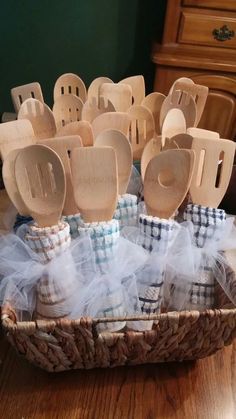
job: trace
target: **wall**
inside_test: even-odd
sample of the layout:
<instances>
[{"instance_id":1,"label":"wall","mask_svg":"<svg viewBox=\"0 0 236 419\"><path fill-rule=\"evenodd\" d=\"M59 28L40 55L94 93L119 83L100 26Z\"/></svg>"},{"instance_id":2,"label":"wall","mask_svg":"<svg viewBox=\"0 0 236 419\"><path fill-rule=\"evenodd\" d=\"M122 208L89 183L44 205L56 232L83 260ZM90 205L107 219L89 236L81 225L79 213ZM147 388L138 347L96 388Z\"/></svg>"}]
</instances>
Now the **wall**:
<instances>
[{"instance_id":1,"label":"wall","mask_svg":"<svg viewBox=\"0 0 236 419\"><path fill-rule=\"evenodd\" d=\"M51 107L53 86L58 76L65 72L73 72L78 74L85 82L87 86L96 76L107 76L117 81L129 75L144 74L148 91L152 90L154 69L150 60L151 44L154 38L161 38L164 19L166 1L161 0L58 0L9 0L1 3L0 26L1 43L2 47L0 69L0 113L13 110L10 94L10 89L15 86L39 80L43 91L45 100Z\"/></svg>"}]
</instances>

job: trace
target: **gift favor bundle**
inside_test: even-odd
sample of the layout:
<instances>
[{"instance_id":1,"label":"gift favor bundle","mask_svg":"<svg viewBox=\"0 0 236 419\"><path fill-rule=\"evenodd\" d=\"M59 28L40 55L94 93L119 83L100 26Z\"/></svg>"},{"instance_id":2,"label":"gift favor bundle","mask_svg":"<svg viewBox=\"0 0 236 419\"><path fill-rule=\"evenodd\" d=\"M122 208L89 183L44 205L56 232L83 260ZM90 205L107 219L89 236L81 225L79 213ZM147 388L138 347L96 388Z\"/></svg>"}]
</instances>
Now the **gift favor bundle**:
<instances>
[{"instance_id":1,"label":"gift favor bundle","mask_svg":"<svg viewBox=\"0 0 236 419\"><path fill-rule=\"evenodd\" d=\"M236 248L236 233L233 217L218 208L229 184L235 153L235 143L227 139L220 139L219 135L196 127L207 97L208 89L185 79L176 81L167 97L160 100L157 92L145 97L143 77L135 76L116 84L101 77L93 82L84 101L75 94L62 94L55 98L53 113L57 118L57 132L44 139L41 131L32 144L20 144L18 140L0 143L0 149L3 162L3 179L8 194L19 213L13 231L0 237L0 299L4 322L9 316L18 324L56 325L55 334L59 324L64 324L73 329L74 325L91 318L97 326L88 330L91 339L108 336L127 336L126 343L141 336L152 336L151 340L139 347L149 353L158 333L162 333L160 319L173 313L196 313L201 316L218 307L217 288L221 289L232 306L236 305L234 266L227 258L227 252L233 253ZM38 115L42 106L34 108L34 100L26 100L20 107L18 118L28 119L35 130L43 122L46 133L50 131L45 112ZM63 101L81 103L81 112L77 111L77 121L65 118ZM111 349L106 352L97 339L94 351L104 360ZM129 357L124 349L116 347L116 356L123 358L117 364L125 363ZM178 348L185 332L191 332L178 321L182 338L178 337ZM133 165L135 159L140 159L141 174ZM33 337L38 352L37 340L44 329ZM174 359L185 359L182 351ZM153 353L148 362L156 362ZM129 97L134 98L134 105L130 103ZM132 351L132 362L137 363ZM113 362L104 361L104 366Z\"/></svg>"}]
</instances>

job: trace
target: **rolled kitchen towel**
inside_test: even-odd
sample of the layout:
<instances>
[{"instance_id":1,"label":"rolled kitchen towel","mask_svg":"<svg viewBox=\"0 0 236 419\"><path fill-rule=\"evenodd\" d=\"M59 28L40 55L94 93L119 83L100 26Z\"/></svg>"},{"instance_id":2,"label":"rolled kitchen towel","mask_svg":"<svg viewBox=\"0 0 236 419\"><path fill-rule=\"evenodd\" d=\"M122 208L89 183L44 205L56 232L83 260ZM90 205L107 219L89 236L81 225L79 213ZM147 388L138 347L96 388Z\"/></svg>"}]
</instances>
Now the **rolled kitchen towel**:
<instances>
[{"instance_id":1,"label":"rolled kitchen towel","mask_svg":"<svg viewBox=\"0 0 236 419\"><path fill-rule=\"evenodd\" d=\"M121 229L125 226L132 226L136 225L137 221L137 211L138 207L137 205L138 199L136 195L127 194L123 194L118 197L118 201L116 210L115 210L113 218L119 221L120 230Z\"/></svg>"},{"instance_id":2,"label":"rolled kitchen towel","mask_svg":"<svg viewBox=\"0 0 236 419\"><path fill-rule=\"evenodd\" d=\"M72 239L76 239L77 238L79 234L78 229L80 225L81 221L81 217L79 213L77 214L64 216L63 219L63 220L69 224L70 228L70 234Z\"/></svg>"}]
</instances>

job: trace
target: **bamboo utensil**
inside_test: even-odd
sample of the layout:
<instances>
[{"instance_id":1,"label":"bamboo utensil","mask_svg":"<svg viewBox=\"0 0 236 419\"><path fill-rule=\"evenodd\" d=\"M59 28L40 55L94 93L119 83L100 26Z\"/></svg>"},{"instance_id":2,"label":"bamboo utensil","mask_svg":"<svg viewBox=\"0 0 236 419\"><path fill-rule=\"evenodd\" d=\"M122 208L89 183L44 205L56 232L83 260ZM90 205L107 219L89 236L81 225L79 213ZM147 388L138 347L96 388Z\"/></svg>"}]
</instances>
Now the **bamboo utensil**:
<instances>
[{"instance_id":1,"label":"bamboo utensil","mask_svg":"<svg viewBox=\"0 0 236 419\"><path fill-rule=\"evenodd\" d=\"M153 92L147 96L143 99L141 105L147 107L152 113L154 119L155 125L155 130L157 135L160 135L161 132L160 127L160 112L162 104L166 97L165 95L158 92Z\"/></svg>"},{"instance_id":2,"label":"bamboo utensil","mask_svg":"<svg viewBox=\"0 0 236 419\"><path fill-rule=\"evenodd\" d=\"M127 84L122 84L124 83L119 84L111 83L103 83L100 88L100 96L102 96L107 99L113 104L116 111L121 112L126 112L128 109L132 104L132 87Z\"/></svg>"},{"instance_id":3,"label":"bamboo utensil","mask_svg":"<svg viewBox=\"0 0 236 419\"><path fill-rule=\"evenodd\" d=\"M163 148L165 146L165 142L167 138L170 138L180 133L185 133L186 131L186 122L185 117L183 113L180 109L174 108L168 111L165 118L163 123L161 133L162 131L162 144Z\"/></svg>"},{"instance_id":4,"label":"bamboo utensil","mask_svg":"<svg viewBox=\"0 0 236 419\"><path fill-rule=\"evenodd\" d=\"M59 157L54 151L47 147L42 145L32 145L20 151L17 156L15 162L15 174L17 186L21 197L29 213L36 221L39 227L43 227L56 225L60 219L65 199L65 174L63 165Z\"/></svg>"},{"instance_id":5,"label":"bamboo utensil","mask_svg":"<svg viewBox=\"0 0 236 419\"><path fill-rule=\"evenodd\" d=\"M40 84L38 82L34 82L25 85L19 86L16 87L11 89L11 95L16 113L19 111L20 107L25 100L31 98L37 99L38 100L43 103L44 101L42 92Z\"/></svg>"},{"instance_id":6,"label":"bamboo utensil","mask_svg":"<svg viewBox=\"0 0 236 419\"><path fill-rule=\"evenodd\" d=\"M93 120L92 124L92 128L94 136L95 139L102 131L109 129L114 129L120 131L125 135L128 136L130 123L130 119L128 114L123 112L108 112L98 116L98 117Z\"/></svg>"},{"instance_id":7,"label":"bamboo utensil","mask_svg":"<svg viewBox=\"0 0 236 419\"><path fill-rule=\"evenodd\" d=\"M138 75L136 76L132 76L124 79L119 82L119 84L126 84L130 86L132 90L132 105L141 105L143 100L145 96L145 83L144 78L142 75Z\"/></svg>"},{"instance_id":8,"label":"bamboo utensil","mask_svg":"<svg viewBox=\"0 0 236 419\"><path fill-rule=\"evenodd\" d=\"M186 122L186 127L190 127L194 126L196 118L196 106L195 102L193 98L189 93L180 91L181 90L173 90L172 94L166 97L166 98L163 102L160 113L160 126L162 127L163 124L169 110L173 109L173 108L181 110L183 112Z\"/></svg>"},{"instance_id":9,"label":"bamboo utensil","mask_svg":"<svg viewBox=\"0 0 236 419\"><path fill-rule=\"evenodd\" d=\"M128 109L127 114L130 119L130 126L129 137L131 145L133 152L133 159L136 160L140 159L144 148L148 141L154 137L155 133L155 125L152 113L146 107L139 105L134 105Z\"/></svg>"},{"instance_id":10,"label":"bamboo utensil","mask_svg":"<svg viewBox=\"0 0 236 419\"><path fill-rule=\"evenodd\" d=\"M131 173L132 165L132 151L131 146L127 138L124 134L119 131L115 130L108 130L100 133L97 137L95 143L95 147L99 147L108 146L113 148L116 152L118 175L118 191L119 195L125 194L127 189Z\"/></svg>"},{"instance_id":11,"label":"bamboo utensil","mask_svg":"<svg viewBox=\"0 0 236 419\"><path fill-rule=\"evenodd\" d=\"M54 103L53 108L53 112L56 124L58 130L62 127L71 122L77 121L81 120L81 114L83 106L83 102L82 101L79 97L72 94L65 94L57 97L55 102Z\"/></svg>"},{"instance_id":12,"label":"bamboo utensil","mask_svg":"<svg viewBox=\"0 0 236 419\"><path fill-rule=\"evenodd\" d=\"M150 160L161 152L161 144L162 146L161 139L162 139L161 135L150 140L146 145L143 151L141 159L141 174L142 180L144 183L145 172L147 167Z\"/></svg>"},{"instance_id":13,"label":"bamboo utensil","mask_svg":"<svg viewBox=\"0 0 236 419\"><path fill-rule=\"evenodd\" d=\"M40 139L53 137L56 133L56 125L55 121L54 116L50 108L45 104L36 99L31 98L24 101L20 107L18 115L18 119L27 119L31 122L35 135L36 139Z\"/></svg>"},{"instance_id":14,"label":"bamboo utensil","mask_svg":"<svg viewBox=\"0 0 236 419\"><path fill-rule=\"evenodd\" d=\"M94 137L92 128L91 124L87 121L76 121L74 122L68 123L68 124L61 128L57 131L56 137L62 137L67 136L76 135L80 136L81 140L82 140L83 146L92 146L94 142Z\"/></svg>"},{"instance_id":15,"label":"bamboo utensil","mask_svg":"<svg viewBox=\"0 0 236 419\"><path fill-rule=\"evenodd\" d=\"M36 140L34 132L31 124L29 120L21 119L23 120L18 120L0 124L0 151L1 159L4 161L9 152L15 149L23 148L29 145L34 144Z\"/></svg>"},{"instance_id":16,"label":"bamboo utensil","mask_svg":"<svg viewBox=\"0 0 236 419\"><path fill-rule=\"evenodd\" d=\"M98 100L94 97L92 99L88 99L84 104L82 110L81 118L83 121L87 121L91 123L98 116L103 113L108 112L115 112L115 108L113 104L112 104L110 100L104 98L104 97L100 96Z\"/></svg>"},{"instance_id":17,"label":"bamboo utensil","mask_svg":"<svg viewBox=\"0 0 236 419\"><path fill-rule=\"evenodd\" d=\"M70 215L78 213L78 209L74 199L72 180L71 171L70 157L71 153L74 148L82 147L82 141L79 136L73 135L74 136L69 136L57 138L49 139L40 142L40 144L44 145L55 151L60 158L63 164L65 173L66 183L66 194L63 212L64 215Z\"/></svg>"},{"instance_id":18,"label":"bamboo utensil","mask_svg":"<svg viewBox=\"0 0 236 419\"><path fill-rule=\"evenodd\" d=\"M192 148L192 144L193 138L191 135L183 133L182 133L166 139L165 145L162 150L165 151L165 150L174 149L190 149Z\"/></svg>"},{"instance_id":19,"label":"bamboo utensil","mask_svg":"<svg viewBox=\"0 0 236 419\"><path fill-rule=\"evenodd\" d=\"M54 103L58 98L63 95L68 95L72 94L80 98L83 103L86 101L87 94L85 85L83 81L78 75L71 73L68 73L61 75L57 80L54 86L54 90L53 94L54 98Z\"/></svg>"},{"instance_id":20,"label":"bamboo utensil","mask_svg":"<svg viewBox=\"0 0 236 419\"><path fill-rule=\"evenodd\" d=\"M147 211L150 215L161 218L168 219L174 215L176 211L183 201L189 189L192 177L194 166L195 153L191 150L169 150L161 153L153 158L149 163L145 172L144 185L144 195Z\"/></svg>"},{"instance_id":21,"label":"bamboo utensil","mask_svg":"<svg viewBox=\"0 0 236 419\"><path fill-rule=\"evenodd\" d=\"M200 85L193 83L186 82L182 80L177 80L174 85L174 90L178 90L182 92L186 92L192 96L195 102L196 106L196 117L195 121L194 126L197 126L201 118L206 102L208 94L209 88L206 86Z\"/></svg>"},{"instance_id":22,"label":"bamboo utensil","mask_svg":"<svg viewBox=\"0 0 236 419\"><path fill-rule=\"evenodd\" d=\"M190 84L194 84L194 81L191 79L186 77L183 77L179 78L176 80L175 81L172 85L168 94L169 95L171 95L173 91L173 90L177 90L175 88L176 83L181 82L187 83Z\"/></svg>"},{"instance_id":23,"label":"bamboo utensil","mask_svg":"<svg viewBox=\"0 0 236 419\"><path fill-rule=\"evenodd\" d=\"M206 138L211 139L209 138L218 139L220 138L220 136L218 132L216 132L204 129L194 127L191 127L187 128L186 132L193 137L198 138Z\"/></svg>"},{"instance_id":24,"label":"bamboo utensil","mask_svg":"<svg viewBox=\"0 0 236 419\"><path fill-rule=\"evenodd\" d=\"M88 89L88 100L93 100L91 99L95 98L97 102L98 103L100 95L100 88L102 84L107 83L113 83L113 82L110 78L106 77L99 77L95 79L94 79L90 85Z\"/></svg>"},{"instance_id":25,"label":"bamboo utensil","mask_svg":"<svg viewBox=\"0 0 236 419\"><path fill-rule=\"evenodd\" d=\"M95 221L97 222L111 220L117 204L118 185L117 174L117 164L115 150L110 147L104 148L93 147L89 148L77 148L72 150L71 157L72 178L74 187L74 195L75 201L83 219L86 223Z\"/></svg>"}]
</instances>

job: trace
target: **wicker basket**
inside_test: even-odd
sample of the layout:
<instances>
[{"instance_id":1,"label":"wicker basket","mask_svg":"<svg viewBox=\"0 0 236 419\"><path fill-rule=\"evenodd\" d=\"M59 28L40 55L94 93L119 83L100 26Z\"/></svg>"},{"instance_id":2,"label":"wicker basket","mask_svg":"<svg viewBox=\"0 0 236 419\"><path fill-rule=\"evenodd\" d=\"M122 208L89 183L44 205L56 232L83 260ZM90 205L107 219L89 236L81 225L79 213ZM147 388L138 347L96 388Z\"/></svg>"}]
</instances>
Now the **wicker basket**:
<instances>
[{"instance_id":1,"label":"wicker basket","mask_svg":"<svg viewBox=\"0 0 236 419\"><path fill-rule=\"evenodd\" d=\"M89 369L99 367L112 367L124 365L131 365L172 361L194 360L206 357L214 353L223 347L230 344L236 335L236 309L232 307L228 299L220 287L216 285L216 304L219 309L209 310L202 312L194 311L172 312L149 316L129 317L129 320L154 320L153 330L143 332L126 331L122 332L98 334L96 326L100 323L121 321L125 318L96 319L82 318L74 320L17 322L14 311L10 306L2 308L2 323L9 340L19 353L36 365L48 371L53 372L74 369ZM231 285L235 289L235 279Z\"/></svg>"}]
</instances>

